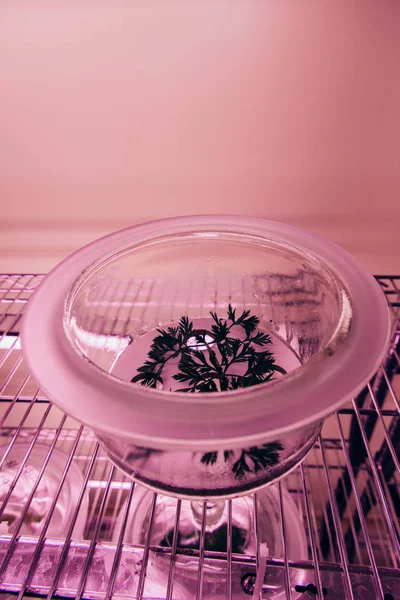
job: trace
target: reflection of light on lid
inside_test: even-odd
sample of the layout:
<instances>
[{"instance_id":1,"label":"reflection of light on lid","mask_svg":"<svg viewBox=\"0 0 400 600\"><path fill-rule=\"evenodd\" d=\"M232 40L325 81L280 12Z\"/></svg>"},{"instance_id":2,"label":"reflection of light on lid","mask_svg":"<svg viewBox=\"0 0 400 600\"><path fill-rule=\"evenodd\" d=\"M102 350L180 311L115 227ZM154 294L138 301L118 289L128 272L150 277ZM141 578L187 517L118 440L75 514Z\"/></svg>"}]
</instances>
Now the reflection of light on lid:
<instances>
[{"instance_id":1,"label":"reflection of light on lid","mask_svg":"<svg viewBox=\"0 0 400 600\"><path fill-rule=\"evenodd\" d=\"M132 340L129 336L121 337L114 335L105 335L93 333L83 329L77 325L76 320L73 316L70 325L72 331L74 332L81 347L83 346L83 352L85 346L88 347L100 349L112 352L124 350Z\"/></svg>"},{"instance_id":2,"label":"reflection of light on lid","mask_svg":"<svg viewBox=\"0 0 400 600\"><path fill-rule=\"evenodd\" d=\"M203 338L205 343L199 342L195 335L191 337L187 340L187 346L191 347L197 350L207 350L210 346L214 345L214 340L210 335L206 334L202 336L202 340Z\"/></svg>"}]
</instances>

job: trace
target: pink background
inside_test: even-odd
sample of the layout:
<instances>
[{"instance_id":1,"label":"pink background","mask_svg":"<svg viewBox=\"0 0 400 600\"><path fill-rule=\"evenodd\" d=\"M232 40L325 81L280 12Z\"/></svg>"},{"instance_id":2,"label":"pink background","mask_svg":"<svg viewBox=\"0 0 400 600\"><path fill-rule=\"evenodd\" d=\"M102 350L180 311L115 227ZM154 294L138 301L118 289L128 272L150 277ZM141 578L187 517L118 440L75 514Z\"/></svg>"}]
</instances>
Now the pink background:
<instances>
[{"instance_id":1,"label":"pink background","mask_svg":"<svg viewBox=\"0 0 400 600\"><path fill-rule=\"evenodd\" d=\"M230 212L263 216L288 222L329 237L356 255L374 273L400 272L400 3L395 0L223 0L176 1L168 0L91 0L42 0L32 1L2 0L0 7L0 271L44 272L78 246L113 230L150 219L181 214Z\"/></svg>"}]
</instances>

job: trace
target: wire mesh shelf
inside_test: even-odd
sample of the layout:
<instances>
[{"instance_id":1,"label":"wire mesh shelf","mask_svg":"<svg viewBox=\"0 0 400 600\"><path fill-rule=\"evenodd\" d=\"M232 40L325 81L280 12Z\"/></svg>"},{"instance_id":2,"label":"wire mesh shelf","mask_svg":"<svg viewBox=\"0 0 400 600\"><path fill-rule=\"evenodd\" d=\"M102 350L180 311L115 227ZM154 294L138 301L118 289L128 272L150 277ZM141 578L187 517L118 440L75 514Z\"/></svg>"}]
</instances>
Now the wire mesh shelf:
<instances>
[{"instance_id":1,"label":"wire mesh shelf","mask_svg":"<svg viewBox=\"0 0 400 600\"><path fill-rule=\"evenodd\" d=\"M400 398L400 276L376 276L391 308L394 323L391 345L385 361L363 392L349 404L326 421L320 438L303 463L276 485L279 508L279 543L274 554L261 542L258 495L251 496L255 551L245 553L238 543L235 525L236 500L226 502L227 523L223 538L210 545L207 530L204 503L199 536L190 547L179 542L178 527L184 504L176 500L170 535L164 543L156 546L151 543L157 511L162 503L162 496L150 492L146 521L147 532L145 544L133 543L129 531L134 503L135 485L109 462L91 431L57 409L38 388L26 368L21 354L19 334L25 304L42 279L43 275L0 275L0 597L120 598L177 600L271 598L277 600L314 598L368 600L400 600ZM305 552L293 542L293 528L287 525L289 513L294 514L306 540Z\"/></svg>"}]
</instances>

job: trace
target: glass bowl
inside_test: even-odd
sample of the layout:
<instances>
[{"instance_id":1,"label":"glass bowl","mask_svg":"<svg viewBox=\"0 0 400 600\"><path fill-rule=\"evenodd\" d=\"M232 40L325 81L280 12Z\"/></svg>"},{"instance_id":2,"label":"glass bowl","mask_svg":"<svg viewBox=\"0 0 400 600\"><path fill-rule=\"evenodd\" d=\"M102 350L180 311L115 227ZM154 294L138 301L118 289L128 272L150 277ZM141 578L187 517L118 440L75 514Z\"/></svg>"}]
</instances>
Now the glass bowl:
<instances>
[{"instance_id":1,"label":"glass bowl","mask_svg":"<svg viewBox=\"0 0 400 600\"><path fill-rule=\"evenodd\" d=\"M19 528L19 534L31 536L40 534L58 488L61 476L65 468L68 456L59 450L53 448L50 459L37 487L23 520L21 520L25 505L35 485L45 459L49 451L49 447L41 444L35 445L21 470L21 464L24 460L30 448L28 443L16 443L12 447L6 446L0 447L1 466L0 471L0 522L3 529L3 533L12 534ZM84 477L76 464L72 462L54 507L53 514L46 532L47 537L62 538L66 536L73 517L74 509L73 501L77 498L84 483ZM84 533L88 512L88 497L85 493L74 527L72 536L79 539L84 539Z\"/></svg>"},{"instance_id":2,"label":"glass bowl","mask_svg":"<svg viewBox=\"0 0 400 600\"><path fill-rule=\"evenodd\" d=\"M342 406L363 387L380 364L389 342L390 322L387 304L374 278L348 253L324 239L283 224L254 218L212 215L161 220L123 230L91 243L65 260L48 275L29 303L22 332L23 351L31 371L50 398L65 411L92 427L111 460L140 483L159 491L184 498L234 497L265 486L285 474L302 460L317 438L324 418ZM237 317L244 311L257 318L256 332L270 337L269 349L281 371L275 371L272 378L251 387L187 394L177 390L183 386L174 379L179 365L171 359L154 389L131 381L147 358L157 331L177 326L184 315L193 325L194 334L183 343L187 351L199 350L199 332L212 331L213 316L226 321L230 305ZM208 337L206 353L217 347L217 338Z\"/></svg>"},{"instance_id":3,"label":"glass bowl","mask_svg":"<svg viewBox=\"0 0 400 600\"><path fill-rule=\"evenodd\" d=\"M255 530L254 507L255 498L252 494L232 500L232 533L231 550L234 555L257 556L258 544L266 544L269 557L279 558L284 556L281 527L280 503L278 485L272 485L257 494L257 534ZM126 522L123 543L135 546L143 546L149 543L151 547L172 548L175 528L177 520L178 500L169 496L158 495L152 519L151 517L153 493L136 484ZM194 597L197 585L199 562L197 554L200 544L203 502L182 501L179 510L177 545L183 552L176 554L174 561L174 582L186 591L181 598ZM206 552L221 553L218 559L205 561L203 571L204 579L203 598L219 597L218 588L226 585L226 562L220 559L227 553L229 518L227 501L218 501L207 507L207 513L204 547ZM285 528L285 547L288 559L295 561L306 561L308 557L307 542L303 520L299 510L288 491L282 486L282 510ZM283 600L286 596L282 569L268 565L262 597ZM155 552L152 556L151 578L166 587L169 578L171 557L169 552ZM120 508L111 540L117 545L126 514L126 502ZM304 583L307 573L297 570L291 577L293 586ZM243 590L233 590L232 597L243 597ZM106 569L110 574L113 561L111 556L107 561ZM150 522L152 522L150 537L148 540ZM293 599L299 596L293 592Z\"/></svg>"}]
</instances>

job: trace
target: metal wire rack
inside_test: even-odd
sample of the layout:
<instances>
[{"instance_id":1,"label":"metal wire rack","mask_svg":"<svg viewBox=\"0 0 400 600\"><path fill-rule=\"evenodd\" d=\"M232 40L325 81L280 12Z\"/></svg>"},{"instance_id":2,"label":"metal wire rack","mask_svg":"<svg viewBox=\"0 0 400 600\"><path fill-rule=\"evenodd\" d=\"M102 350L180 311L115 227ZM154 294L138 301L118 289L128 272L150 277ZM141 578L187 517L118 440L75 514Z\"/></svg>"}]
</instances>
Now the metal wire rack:
<instances>
[{"instance_id":1,"label":"metal wire rack","mask_svg":"<svg viewBox=\"0 0 400 600\"><path fill-rule=\"evenodd\" d=\"M233 600L255 597L256 571L263 559L257 511L258 501L254 495L254 521L256 549L253 555L236 552L233 546L232 516L235 510L235 501L228 501L226 543L223 551L207 550L205 505L197 548L191 549L180 547L177 532L182 502L177 501L173 536L170 546L154 546L150 544L153 521L159 497L153 493L150 503L147 542L141 545L128 544L126 530L135 485L107 461L92 432L53 406L37 386L25 366L20 350L19 333L25 305L43 275L0 275L0 596L25 597L172 599L217 599ZM385 600L400 599L400 530L399 526L400 442L400 276L377 276L393 314L393 334L387 358L363 392L347 406L327 420L319 440L303 463L278 484L280 516L281 553L276 556L268 556L259 598ZM307 538L308 554L307 561L293 550L288 551L291 532L286 525L284 494L286 488L297 506L299 520Z\"/></svg>"}]
</instances>

